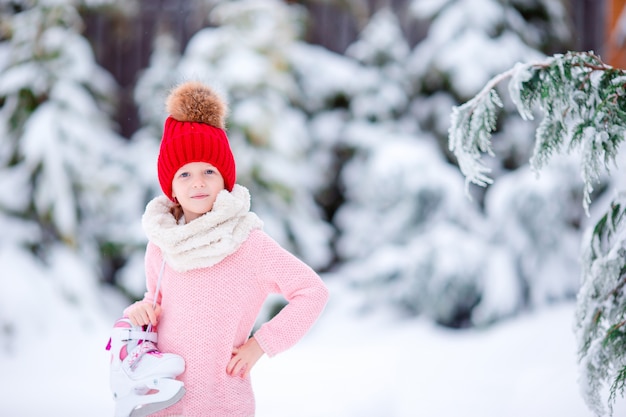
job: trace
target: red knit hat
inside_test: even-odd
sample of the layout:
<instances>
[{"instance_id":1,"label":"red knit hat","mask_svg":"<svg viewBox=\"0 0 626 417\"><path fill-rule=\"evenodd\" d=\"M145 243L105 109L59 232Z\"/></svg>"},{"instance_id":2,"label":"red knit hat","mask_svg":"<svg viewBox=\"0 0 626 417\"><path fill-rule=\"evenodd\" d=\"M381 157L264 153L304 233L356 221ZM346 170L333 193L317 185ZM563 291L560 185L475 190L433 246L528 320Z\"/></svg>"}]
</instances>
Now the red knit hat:
<instances>
[{"instance_id":1,"label":"red knit hat","mask_svg":"<svg viewBox=\"0 0 626 417\"><path fill-rule=\"evenodd\" d=\"M172 183L174 175L183 165L193 162L206 162L215 166L224 179L226 190L232 191L236 178L236 171L234 159L225 130L225 119L227 111L227 106L211 88L199 82L186 82L175 88L170 94L166 102L166 107L170 116L166 119L157 164L159 181L164 194L174 202L172 194Z\"/></svg>"}]
</instances>

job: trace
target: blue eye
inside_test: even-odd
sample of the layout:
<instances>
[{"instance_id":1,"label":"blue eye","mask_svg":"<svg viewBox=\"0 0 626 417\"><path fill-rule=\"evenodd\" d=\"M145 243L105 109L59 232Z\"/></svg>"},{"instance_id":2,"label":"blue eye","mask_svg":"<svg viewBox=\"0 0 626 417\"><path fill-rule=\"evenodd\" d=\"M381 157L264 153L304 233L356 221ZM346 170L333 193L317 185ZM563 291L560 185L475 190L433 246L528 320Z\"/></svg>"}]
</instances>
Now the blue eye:
<instances>
[{"instance_id":1,"label":"blue eye","mask_svg":"<svg viewBox=\"0 0 626 417\"><path fill-rule=\"evenodd\" d=\"M180 178L181 177L185 178L189 176L189 173L188 172L184 172L180 174Z\"/></svg>"},{"instance_id":2,"label":"blue eye","mask_svg":"<svg viewBox=\"0 0 626 417\"><path fill-rule=\"evenodd\" d=\"M212 169L207 169L205 172L205 173L211 175L209 174L213 174L216 172Z\"/></svg>"}]
</instances>

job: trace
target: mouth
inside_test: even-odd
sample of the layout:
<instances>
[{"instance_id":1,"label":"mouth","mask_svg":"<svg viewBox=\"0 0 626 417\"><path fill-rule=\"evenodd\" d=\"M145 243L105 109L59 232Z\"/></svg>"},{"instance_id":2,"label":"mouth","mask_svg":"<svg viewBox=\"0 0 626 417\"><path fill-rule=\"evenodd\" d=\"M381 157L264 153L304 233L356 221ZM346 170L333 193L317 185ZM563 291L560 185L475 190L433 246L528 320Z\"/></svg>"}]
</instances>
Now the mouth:
<instances>
[{"instance_id":1,"label":"mouth","mask_svg":"<svg viewBox=\"0 0 626 417\"><path fill-rule=\"evenodd\" d=\"M191 196L191 199L203 199L208 197L210 195L206 194L197 194L199 195L195 195Z\"/></svg>"}]
</instances>

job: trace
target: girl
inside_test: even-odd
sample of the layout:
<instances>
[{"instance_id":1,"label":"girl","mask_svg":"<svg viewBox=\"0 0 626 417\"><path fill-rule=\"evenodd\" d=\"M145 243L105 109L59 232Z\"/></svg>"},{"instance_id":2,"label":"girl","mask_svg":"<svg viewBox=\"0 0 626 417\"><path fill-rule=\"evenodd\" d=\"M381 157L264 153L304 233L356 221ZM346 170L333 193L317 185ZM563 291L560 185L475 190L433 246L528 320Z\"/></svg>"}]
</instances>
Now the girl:
<instances>
[{"instance_id":1,"label":"girl","mask_svg":"<svg viewBox=\"0 0 626 417\"><path fill-rule=\"evenodd\" d=\"M255 405L249 372L264 353L271 357L293 346L314 324L327 302L328 290L320 278L312 269L282 248L262 230L262 222L250 209L250 197L247 189L235 183L235 164L225 130L226 105L209 87L197 82L187 82L172 91L166 103L168 113L157 163L159 181L164 194L149 202L142 218L142 224L149 240L145 257L147 291L143 299L125 309L124 314L133 326L158 325L158 346L160 351L180 355L184 360L184 372L177 377L184 385L186 392L178 402L153 415L159 416L214 417L254 417ZM281 293L288 302L281 312L264 324L250 337L253 326L264 301L269 293ZM157 294L157 280L161 286ZM148 352L164 356L173 355Z\"/></svg>"}]
</instances>

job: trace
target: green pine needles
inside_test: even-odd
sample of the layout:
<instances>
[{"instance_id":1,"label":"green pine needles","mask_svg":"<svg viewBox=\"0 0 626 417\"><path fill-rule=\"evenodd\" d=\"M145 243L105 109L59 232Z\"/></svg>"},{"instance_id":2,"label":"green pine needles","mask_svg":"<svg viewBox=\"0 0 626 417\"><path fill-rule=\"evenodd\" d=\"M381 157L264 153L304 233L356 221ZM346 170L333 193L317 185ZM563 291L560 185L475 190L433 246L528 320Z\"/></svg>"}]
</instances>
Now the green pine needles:
<instances>
[{"instance_id":1,"label":"green pine needles","mask_svg":"<svg viewBox=\"0 0 626 417\"><path fill-rule=\"evenodd\" d=\"M481 158L484 153L492 155L491 136L496 127L502 102L494 88L505 79L510 78L508 89L512 102L523 119L532 120L537 111L544 116L536 128L534 151L530 159L531 168L536 172L548 164L553 155L567 153L576 150L580 152L580 170L584 188L583 205L588 215L594 184L599 182L603 173L610 174L610 165L616 165L616 157L626 131L626 72L608 66L592 53L570 52L563 55L555 55L540 63L521 64L491 79L480 93L463 105L453 108L449 133L449 146L456 156L467 185L471 182L484 187L493 181L488 175L490 170ZM608 411L612 415L615 402L618 396L624 397L626 389L626 190L615 196L610 206L594 227L586 233L583 244L581 285L577 299L575 331L578 345L580 372L580 383L585 402L599 417L606 414L604 395L608 394Z\"/></svg>"},{"instance_id":2,"label":"green pine needles","mask_svg":"<svg viewBox=\"0 0 626 417\"><path fill-rule=\"evenodd\" d=\"M582 284L578 297L576 316L576 329L579 346L579 357L581 378L585 400L591 409L599 416L605 413L601 394L605 384L610 384L608 403L611 415L613 405L618 395L623 397L626 386L626 200L626 192L621 192L616 196L609 209L585 238L582 260L583 267Z\"/></svg>"},{"instance_id":3,"label":"green pine needles","mask_svg":"<svg viewBox=\"0 0 626 417\"><path fill-rule=\"evenodd\" d=\"M493 181L487 174L491 171L482 160L482 153L492 155L491 136L496 127L497 117L503 103L495 90L496 85L510 77L509 94L519 113L526 120L533 120L536 110L544 115L536 131L534 152L530 161L532 169L537 172L548 163L553 154L579 149L582 156L581 171L584 187L583 205L588 212L593 185L598 182L602 172L609 172L609 166L615 163L615 156L620 144L623 140L626 127L626 99L625 95L626 73L605 64L594 54L586 51L555 55L540 63L518 64L513 68L492 78L476 96L464 104L453 108L449 133L449 148L455 155L460 168L466 179L466 184L473 183L484 187Z\"/></svg>"}]
</instances>

